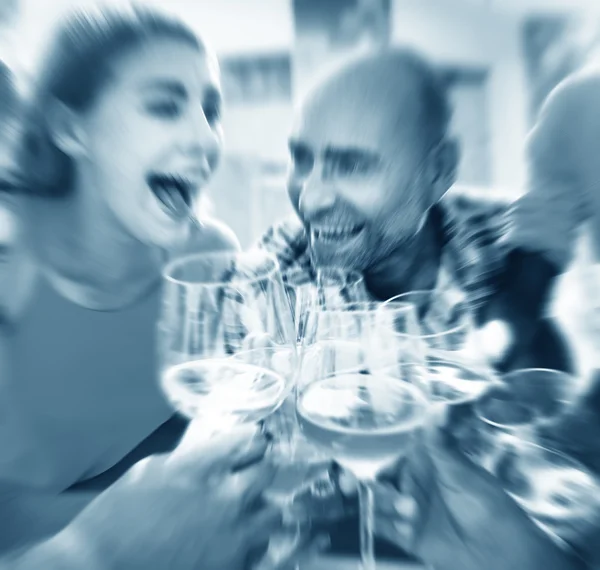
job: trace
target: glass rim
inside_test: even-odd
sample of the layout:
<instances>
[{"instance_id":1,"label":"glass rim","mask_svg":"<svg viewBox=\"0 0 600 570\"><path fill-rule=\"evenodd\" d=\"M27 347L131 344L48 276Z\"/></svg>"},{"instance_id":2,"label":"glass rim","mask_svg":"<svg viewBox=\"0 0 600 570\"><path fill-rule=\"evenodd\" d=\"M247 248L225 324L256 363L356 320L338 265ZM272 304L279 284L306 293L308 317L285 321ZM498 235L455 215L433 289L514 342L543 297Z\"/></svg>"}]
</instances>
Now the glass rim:
<instances>
[{"instance_id":1,"label":"glass rim","mask_svg":"<svg viewBox=\"0 0 600 570\"><path fill-rule=\"evenodd\" d=\"M349 301L347 302L341 302L341 303L329 308L318 305L310 307L306 309L306 313L316 313L320 314L324 313L333 314L373 314L378 313L381 307L381 303L377 301Z\"/></svg>"},{"instance_id":2,"label":"glass rim","mask_svg":"<svg viewBox=\"0 0 600 570\"><path fill-rule=\"evenodd\" d=\"M563 371L555 369L539 367L534 367L530 368L523 368L514 370L501 375L500 378L502 380L506 378L516 377L516 376L524 374L538 373L541 372L563 377L566 376L572 379L576 379L576 375Z\"/></svg>"},{"instance_id":3,"label":"glass rim","mask_svg":"<svg viewBox=\"0 0 600 570\"><path fill-rule=\"evenodd\" d=\"M400 300L401 297L407 297L414 294L428 294L435 295L436 291L432 289L424 289L411 291L394 296L382 303L382 309L389 307L394 307L408 305L413 307L417 316L417 324L419 324L418 312L416 306L408 301ZM449 329L435 333L427 333L419 332L416 334L396 332L396 335L400 337L410 337L422 339L432 339L439 338L459 332L469 326L467 322L462 322Z\"/></svg>"},{"instance_id":4,"label":"glass rim","mask_svg":"<svg viewBox=\"0 0 600 570\"><path fill-rule=\"evenodd\" d=\"M499 390L516 401L510 403L511 407L515 403L527 411L527 408L516 399L511 386L503 382L499 379L495 379L490 382L484 391L480 396L473 404L473 411L476 418L480 421L494 428L502 430L504 428L509 430L532 425L532 418L525 422L504 422L490 419L486 415L483 409L487 396L493 396L494 390Z\"/></svg>"},{"instance_id":5,"label":"glass rim","mask_svg":"<svg viewBox=\"0 0 600 570\"><path fill-rule=\"evenodd\" d=\"M592 479L596 485L600 485L600 477L597 475L581 461L568 453L537 442L526 439L519 439L516 445L517 449L521 449L525 448L529 449L533 449L559 457L565 460L569 463L575 466L583 473L584 473Z\"/></svg>"},{"instance_id":6,"label":"glass rim","mask_svg":"<svg viewBox=\"0 0 600 570\"><path fill-rule=\"evenodd\" d=\"M343 268L334 266L329 266L317 269L317 281L306 275L306 271L297 267L289 267L284 270L279 269L285 284L291 287L299 287L307 285L318 286L318 282L319 272L323 271L328 272L338 272L346 278L348 278L339 284L342 286L352 286L364 282L364 278L361 272L354 270L344 270ZM298 284L286 279L295 275L299 275L304 278Z\"/></svg>"},{"instance_id":7,"label":"glass rim","mask_svg":"<svg viewBox=\"0 0 600 570\"><path fill-rule=\"evenodd\" d=\"M435 294L437 290L433 289L416 289L409 291L393 296L382 303L385 304L393 304L398 302L400 298L418 294ZM405 301L400 301L401 302L407 302Z\"/></svg>"},{"instance_id":8,"label":"glass rim","mask_svg":"<svg viewBox=\"0 0 600 570\"><path fill-rule=\"evenodd\" d=\"M493 420L485 416L481 411L480 407L476 406L475 413L476 417L482 422L491 427L498 430L511 432L518 429L533 425L533 419L528 419L527 421L511 422L505 422ZM552 451L554 450L548 449L546 451ZM544 449L543 446L538 446ZM522 408L526 410L525 406Z\"/></svg>"},{"instance_id":9,"label":"glass rim","mask_svg":"<svg viewBox=\"0 0 600 570\"><path fill-rule=\"evenodd\" d=\"M238 350L225 358L235 358L241 355L244 355L261 352L274 352L288 350L294 355L297 351L297 346L290 344L282 344L278 345L261 347L256 347L245 349Z\"/></svg>"},{"instance_id":10,"label":"glass rim","mask_svg":"<svg viewBox=\"0 0 600 570\"><path fill-rule=\"evenodd\" d=\"M392 364L388 364L374 368L372 369L376 373L381 373L403 383L408 384L415 388L425 396L428 402L428 407L430 407L432 403L431 399L431 395L428 384L424 381L422 383L406 380L398 375L399 362ZM427 374L427 363L412 361L408 361L402 362L402 365L407 365L412 368L421 369L425 377Z\"/></svg>"},{"instance_id":11,"label":"glass rim","mask_svg":"<svg viewBox=\"0 0 600 570\"><path fill-rule=\"evenodd\" d=\"M258 250L250 251L222 251L188 254L174 258L165 265L162 274L165 280L175 285L185 287L193 287L214 288L225 287L237 283L244 283L251 284L268 278L280 272L279 264L276 257L269 252ZM268 260L272 263L272 267L260 272L251 278L235 278L228 281L221 280L219 281L193 281L177 278L173 276L173 272L178 268L195 260L208 260L229 257L233 259L240 256L257 254Z\"/></svg>"}]
</instances>

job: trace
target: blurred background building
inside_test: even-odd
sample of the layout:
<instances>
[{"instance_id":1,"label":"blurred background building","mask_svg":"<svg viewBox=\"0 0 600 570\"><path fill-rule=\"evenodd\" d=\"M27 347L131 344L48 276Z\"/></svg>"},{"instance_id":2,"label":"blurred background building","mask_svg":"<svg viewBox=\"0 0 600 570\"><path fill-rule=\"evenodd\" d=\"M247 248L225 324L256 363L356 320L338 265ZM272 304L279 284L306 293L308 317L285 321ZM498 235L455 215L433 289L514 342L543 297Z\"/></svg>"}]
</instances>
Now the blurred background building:
<instances>
[{"instance_id":1,"label":"blurred background building","mask_svg":"<svg viewBox=\"0 0 600 570\"><path fill-rule=\"evenodd\" d=\"M210 191L216 215L231 225L246 246L270 224L290 211L285 192L285 173L287 165L287 137L295 102L325 68L350 52L388 45L410 45L436 61L445 71L455 109L453 129L461 141L463 152L459 182L497 196L516 197L525 189L527 174L524 147L526 135L541 101L559 80L596 53L600 15L600 0L161 0L147 0L180 14L209 41L221 58L226 106L224 125L226 137L226 157ZM0 0L0 55L27 79L50 25L67 6L95 0Z\"/></svg>"}]
</instances>

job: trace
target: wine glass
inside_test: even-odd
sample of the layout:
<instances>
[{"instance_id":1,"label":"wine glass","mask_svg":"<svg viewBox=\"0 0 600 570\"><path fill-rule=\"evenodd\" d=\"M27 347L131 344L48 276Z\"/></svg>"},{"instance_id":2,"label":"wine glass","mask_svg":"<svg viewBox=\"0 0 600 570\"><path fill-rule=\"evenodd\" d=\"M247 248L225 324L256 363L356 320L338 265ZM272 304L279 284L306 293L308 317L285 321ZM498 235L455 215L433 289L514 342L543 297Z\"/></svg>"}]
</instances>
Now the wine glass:
<instances>
[{"instance_id":1,"label":"wine glass","mask_svg":"<svg viewBox=\"0 0 600 570\"><path fill-rule=\"evenodd\" d=\"M550 369L530 368L516 370L506 374L487 392L482 396L475 406L476 416L488 425L505 432L510 432L521 439L536 440L536 428L556 419L575 401L581 390L582 384L579 378L564 372Z\"/></svg>"},{"instance_id":2,"label":"wine glass","mask_svg":"<svg viewBox=\"0 0 600 570\"><path fill-rule=\"evenodd\" d=\"M577 399L583 388L583 381L577 376L558 370L539 368L527 368L513 371L503 375L501 379L502 383L508 387L518 400L530 409L536 423L542 423L554 419L560 415Z\"/></svg>"},{"instance_id":3,"label":"wine glass","mask_svg":"<svg viewBox=\"0 0 600 570\"><path fill-rule=\"evenodd\" d=\"M295 268L283 273L283 279L291 305L294 310L297 342L300 346L305 333L307 314L314 308L330 308L341 307L351 302L368 300L362 274L358 272L336 267L320 267L315 273ZM284 404L277 413L269 417L267 422L271 428L279 434L279 438L288 444L287 462L289 468L295 463L306 465L324 465L320 476L312 481L312 495L322 499L335 493L336 486L323 460L331 461L322 451L303 436L298 427L295 410L295 400Z\"/></svg>"},{"instance_id":4,"label":"wine glass","mask_svg":"<svg viewBox=\"0 0 600 570\"><path fill-rule=\"evenodd\" d=\"M283 278L287 294L294 312L298 344L302 339L307 311L314 306L333 308L343 306L350 302L360 302L369 300L361 273L334 267L322 267L317 270L314 280L306 271L294 269L284 273Z\"/></svg>"},{"instance_id":5,"label":"wine glass","mask_svg":"<svg viewBox=\"0 0 600 570\"><path fill-rule=\"evenodd\" d=\"M357 272L331 267L324 267L317 270L316 280L312 280L312 274L306 270L294 268L282 274L282 279L294 317L297 343L301 342L304 332L305 315L309 309L315 306L328 307L345 305L349 300L364 299L365 292L362 275ZM296 460L313 461L316 450L314 446L309 450L298 434L295 410L295 401L291 401L289 406L284 404L277 412L269 417L268 423L272 430L278 434L278 446L287 448L285 452L289 459Z\"/></svg>"},{"instance_id":6,"label":"wine glass","mask_svg":"<svg viewBox=\"0 0 600 570\"><path fill-rule=\"evenodd\" d=\"M474 405L475 416L480 421L481 437L489 440L485 446L485 452L475 456L476 460L487 468L495 464L502 449L514 445L514 439L538 443L542 442L545 425L551 426L554 420L561 416L575 400L580 391L581 383L578 378L561 371L537 368L516 370L504 375L488 389Z\"/></svg>"},{"instance_id":7,"label":"wine glass","mask_svg":"<svg viewBox=\"0 0 600 570\"><path fill-rule=\"evenodd\" d=\"M493 379L493 374L485 358L467 305L451 298L449 294L428 290L409 292L392 298L384 303L382 307L387 308L409 304L414 306L419 322L421 333L407 335L403 327L397 328L392 332L399 339L404 339L408 336L419 343L423 356L427 363L429 392L432 403L432 421L441 426L451 427L458 423L470 413L471 404L478 399Z\"/></svg>"},{"instance_id":8,"label":"wine glass","mask_svg":"<svg viewBox=\"0 0 600 570\"><path fill-rule=\"evenodd\" d=\"M332 309L316 307L307 314L305 333L301 349L299 376L296 393L296 408L299 424L304 435L340 465L357 477L359 485L361 562L363 570L373 570L375 566L373 535L373 499L372 484L380 470L397 460L406 452L424 423L428 404L422 383L425 373L425 363L421 363L421 374L416 368L421 354L409 352L415 348L414 343L397 341L389 332L391 325L404 320L407 332L415 332L417 327L414 309L410 304L383 311L379 303L363 302ZM410 373L398 373L405 366ZM391 366L395 373L386 373Z\"/></svg>"},{"instance_id":9,"label":"wine glass","mask_svg":"<svg viewBox=\"0 0 600 570\"><path fill-rule=\"evenodd\" d=\"M293 399L287 398L278 409L265 420L265 425L274 438L269 451L269 457L276 469L275 478L264 493L264 498L280 507L283 514L283 529L271 536L267 553L254 570L276 567L291 554L310 521L299 521L293 511L294 497L305 488L326 468L325 463L320 457L302 455L298 453L294 435L296 431L296 422L294 410L281 410L287 406L294 405ZM287 385L293 386L297 375L297 351L290 346L267 346L238 352L230 359L271 371L286 380Z\"/></svg>"},{"instance_id":10,"label":"wine glass","mask_svg":"<svg viewBox=\"0 0 600 570\"><path fill-rule=\"evenodd\" d=\"M566 547L576 554L585 559L588 540L591 531L596 528L600 517L600 480L579 462L564 454L528 441L520 440L515 438L510 445L503 448L497 462L490 471L495 475L504 489L543 530L562 547Z\"/></svg>"},{"instance_id":11,"label":"wine glass","mask_svg":"<svg viewBox=\"0 0 600 570\"><path fill-rule=\"evenodd\" d=\"M253 363L232 359L232 355L243 350L266 346L293 354L296 348L292 316L276 259L266 252L254 250L249 252L225 252L189 255L173 260L164 270L164 296L158 328L158 338L162 388L171 404L186 417L203 419L208 434L227 429L239 423L260 421L278 408L291 390L291 382L276 370Z\"/></svg>"}]
</instances>

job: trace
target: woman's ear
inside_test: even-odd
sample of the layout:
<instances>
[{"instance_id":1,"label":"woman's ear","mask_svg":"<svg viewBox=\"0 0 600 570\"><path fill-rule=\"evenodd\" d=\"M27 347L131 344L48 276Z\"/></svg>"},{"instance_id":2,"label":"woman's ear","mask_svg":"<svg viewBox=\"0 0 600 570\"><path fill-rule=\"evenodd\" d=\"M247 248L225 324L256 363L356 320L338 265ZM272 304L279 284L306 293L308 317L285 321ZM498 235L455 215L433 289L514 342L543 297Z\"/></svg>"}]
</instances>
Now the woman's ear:
<instances>
[{"instance_id":1,"label":"woman's ear","mask_svg":"<svg viewBox=\"0 0 600 570\"><path fill-rule=\"evenodd\" d=\"M80 117L77 112L73 110L63 103L59 101L55 101L49 107L49 111L46 117L49 135L55 146L67 155L74 158L87 156L87 148L85 135L85 131L82 126Z\"/></svg>"}]
</instances>

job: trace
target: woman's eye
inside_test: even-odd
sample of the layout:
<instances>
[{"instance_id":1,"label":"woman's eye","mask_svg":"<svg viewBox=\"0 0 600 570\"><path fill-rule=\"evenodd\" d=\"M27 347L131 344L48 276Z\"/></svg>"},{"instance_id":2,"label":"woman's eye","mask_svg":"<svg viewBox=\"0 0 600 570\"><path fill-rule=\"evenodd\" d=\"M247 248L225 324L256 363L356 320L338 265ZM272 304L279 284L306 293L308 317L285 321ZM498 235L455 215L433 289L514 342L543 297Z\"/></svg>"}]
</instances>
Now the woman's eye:
<instances>
[{"instance_id":1,"label":"woman's eye","mask_svg":"<svg viewBox=\"0 0 600 570\"><path fill-rule=\"evenodd\" d=\"M175 101L171 100L169 101L162 101L154 102L147 104L147 109L154 115L159 117L168 118L178 117L181 112L181 105Z\"/></svg>"}]
</instances>

